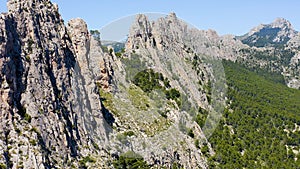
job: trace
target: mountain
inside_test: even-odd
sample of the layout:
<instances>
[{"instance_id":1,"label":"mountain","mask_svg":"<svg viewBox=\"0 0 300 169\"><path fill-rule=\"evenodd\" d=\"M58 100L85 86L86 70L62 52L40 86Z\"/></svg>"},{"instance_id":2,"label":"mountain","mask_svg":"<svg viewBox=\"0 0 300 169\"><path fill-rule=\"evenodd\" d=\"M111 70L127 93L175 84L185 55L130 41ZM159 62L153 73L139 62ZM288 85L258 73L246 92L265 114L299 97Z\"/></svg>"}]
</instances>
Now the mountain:
<instances>
[{"instance_id":1,"label":"mountain","mask_svg":"<svg viewBox=\"0 0 300 169\"><path fill-rule=\"evenodd\" d=\"M238 60L241 64L248 65L248 67L257 68L257 67L262 68L270 72L276 72L282 74L285 80L285 83L290 87L298 89L300 88L300 84L299 77L300 71L298 66L299 64L299 33L294 30L290 22L281 18L277 18L273 23L269 24L263 24L253 28L250 32L245 35L241 37L236 37L251 48L247 48L241 49L242 55Z\"/></svg>"},{"instance_id":2,"label":"mountain","mask_svg":"<svg viewBox=\"0 0 300 169\"><path fill-rule=\"evenodd\" d=\"M111 46L114 50L114 52L121 52L122 50L123 48L124 50L125 44L126 43L111 41L101 41L101 44L105 47L107 47Z\"/></svg>"},{"instance_id":3,"label":"mountain","mask_svg":"<svg viewBox=\"0 0 300 169\"><path fill-rule=\"evenodd\" d=\"M294 30L290 22L282 18L277 18L273 23L269 24L262 24L254 28L248 33L240 37L238 37L242 42L249 45L250 46L262 47L271 46L282 46L285 44L298 33Z\"/></svg>"},{"instance_id":4,"label":"mountain","mask_svg":"<svg viewBox=\"0 0 300 169\"><path fill-rule=\"evenodd\" d=\"M191 27L172 13L155 21L150 21L146 15L139 14L131 26L125 43L106 42L101 40L99 31L89 31L86 23L81 18L73 19L65 24L58 11L58 6L47 0L8 0L8 11L0 16L0 144L0 168L262 168L297 168L299 164L299 109L299 90L290 88L299 88L299 56L300 34L293 30L288 20L280 19L269 25L263 25L244 36L251 40L245 41L231 35L220 36L214 30L199 30ZM253 39L260 41L263 45L253 45Z\"/></svg>"}]
</instances>

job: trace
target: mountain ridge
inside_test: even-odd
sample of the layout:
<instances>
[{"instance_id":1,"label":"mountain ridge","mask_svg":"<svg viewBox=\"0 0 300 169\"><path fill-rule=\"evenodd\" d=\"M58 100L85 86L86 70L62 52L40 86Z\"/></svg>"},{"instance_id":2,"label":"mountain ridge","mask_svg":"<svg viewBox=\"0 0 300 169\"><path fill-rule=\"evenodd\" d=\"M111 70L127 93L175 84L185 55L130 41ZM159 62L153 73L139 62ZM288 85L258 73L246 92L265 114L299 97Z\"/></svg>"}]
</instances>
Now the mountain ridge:
<instances>
[{"instance_id":1,"label":"mountain ridge","mask_svg":"<svg viewBox=\"0 0 300 169\"><path fill-rule=\"evenodd\" d=\"M268 24L261 24L258 26L251 29L250 32L245 34L245 35L238 37L242 42L247 44L251 46L262 47L267 46L278 45L286 43L291 39L298 33L297 31L293 29L292 24L287 20L283 18L276 18L272 23Z\"/></svg>"},{"instance_id":2,"label":"mountain ridge","mask_svg":"<svg viewBox=\"0 0 300 169\"><path fill-rule=\"evenodd\" d=\"M295 82L295 89L299 83L297 71L299 70L299 34L292 37L283 49L270 46L257 47L244 44L233 36L219 36L216 31L191 28L173 13L152 23L145 15L138 15L130 30L124 49L118 51L112 46L103 47L99 34L88 30L88 25L81 19L71 19L66 26L58 11L58 6L53 4L48 0L11 0L7 1L9 12L0 16L0 110L0 168L123 168L138 165L148 168L176 168L209 168L216 154L221 152L210 139L216 136L213 132L219 126L224 127L223 111L234 111L236 107L230 107L235 100L227 97L226 77L222 62L223 58L257 70L276 72L275 76L284 75L287 84ZM279 19L273 27L286 24L290 30L289 22ZM215 164L220 163L216 159Z\"/></svg>"}]
</instances>

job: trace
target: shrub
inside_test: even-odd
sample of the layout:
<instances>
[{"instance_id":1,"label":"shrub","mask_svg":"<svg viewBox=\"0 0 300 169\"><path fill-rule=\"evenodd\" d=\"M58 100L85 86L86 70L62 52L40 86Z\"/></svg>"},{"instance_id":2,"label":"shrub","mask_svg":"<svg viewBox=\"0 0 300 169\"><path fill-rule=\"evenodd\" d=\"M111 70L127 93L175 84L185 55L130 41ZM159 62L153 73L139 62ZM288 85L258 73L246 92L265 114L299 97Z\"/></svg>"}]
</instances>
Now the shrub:
<instances>
[{"instance_id":1,"label":"shrub","mask_svg":"<svg viewBox=\"0 0 300 169\"><path fill-rule=\"evenodd\" d=\"M165 92L166 96L166 98L170 100L170 99L175 100L178 98L180 98L180 92L177 90L173 88Z\"/></svg>"},{"instance_id":2,"label":"shrub","mask_svg":"<svg viewBox=\"0 0 300 169\"><path fill-rule=\"evenodd\" d=\"M124 132L125 137L126 136L130 136L129 137L134 135L134 132L132 131L126 131L128 132Z\"/></svg>"},{"instance_id":3,"label":"shrub","mask_svg":"<svg viewBox=\"0 0 300 169\"><path fill-rule=\"evenodd\" d=\"M19 128L15 128L15 131L19 134L17 135L21 135L22 134L20 129Z\"/></svg>"},{"instance_id":4,"label":"shrub","mask_svg":"<svg viewBox=\"0 0 300 169\"><path fill-rule=\"evenodd\" d=\"M113 51L113 49L111 47L109 50L109 54L112 55Z\"/></svg>"},{"instance_id":5,"label":"shrub","mask_svg":"<svg viewBox=\"0 0 300 169\"><path fill-rule=\"evenodd\" d=\"M200 144L198 139L196 139L194 143L196 148L200 148Z\"/></svg>"},{"instance_id":6,"label":"shrub","mask_svg":"<svg viewBox=\"0 0 300 169\"><path fill-rule=\"evenodd\" d=\"M121 57L122 53L118 52L117 52L114 54L118 57Z\"/></svg>"},{"instance_id":7,"label":"shrub","mask_svg":"<svg viewBox=\"0 0 300 169\"><path fill-rule=\"evenodd\" d=\"M208 155L209 151L209 149L207 145L205 145L201 148L201 152L205 155Z\"/></svg>"},{"instance_id":8,"label":"shrub","mask_svg":"<svg viewBox=\"0 0 300 169\"><path fill-rule=\"evenodd\" d=\"M151 69L147 69L139 72L134 76L133 83L141 88L144 92L148 93L155 89L160 89L162 88L159 82L159 79L162 78L162 74L156 73Z\"/></svg>"},{"instance_id":9,"label":"shrub","mask_svg":"<svg viewBox=\"0 0 300 169\"><path fill-rule=\"evenodd\" d=\"M90 32L91 34L95 39L96 40L100 42L100 32L97 30L91 30Z\"/></svg>"},{"instance_id":10,"label":"shrub","mask_svg":"<svg viewBox=\"0 0 300 169\"><path fill-rule=\"evenodd\" d=\"M119 133L119 135L118 133L116 137L117 139L117 140L121 142L123 144L127 144L128 143L127 136L125 134L121 133Z\"/></svg>"},{"instance_id":11,"label":"shrub","mask_svg":"<svg viewBox=\"0 0 300 169\"><path fill-rule=\"evenodd\" d=\"M107 46L101 46L101 47L103 51L103 52L108 53L108 49Z\"/></svg>"},{"instance_id":12,"label":"shrub","mask_svg":"<svg viewBox=\"0 0 300 169\"><path fill-rule=\"evenodd\" d=\"M32 46L34 43L35 42L31 39L29 39L28 42L28 50L31 54L33 49Z\"/></svg>"},{"instance_id":13,"label":"shrub","mask_svg":"<svg viewBox=\"0 0 300 169\"><path fill-rule=\"evenodd\" d=\"M6 169L7 167L5 164L1 163L0 164L0 169Z\"/></svg>"},{"instance_id":14,"label":"shrub","mask_svg":"<svg viewBox=\"0 0 300 169\"><path fill-rule=\"evenodd\" d=\"M208 115L208 111L204 109L203 109L200 107L199 106L198 112L195 118L195 120L199 126L202 126L200 127L204 126L206 119Z\"/></svg>"},{"instance_id":15,"label":"shrub","mask_svg":"<svg viewBox=\"0 0 300 169\"><path fill-rule=\"evenodd\" d=\"M29 142L31 145L36 146L37 144L36 140L31 139L30 141L29 139Z\"/></svg>"},{"instance_id":16,"label":"shrub","mask_svg":"<svg viewBox=\"0 0 300 169\"><path fill-rule=\"evenodd\" d=\"M24 116L24 120L25 120L30 123L32 118L31 117L29 114L25 113Z\"/></svg>"},{"instance_id":17,"label":"shrub","mask_svg":"<svg viewBox=\"0 0 300 169\"><path fill-rule=\"evenodd\" d=\"M81 167L85 167L86 169L86 163L89 163L87 162L91 163L95 163L97 161L89 155L87 156L82 158L79 162L79 163Z\"/></svg>"},{"instance_id":18,"label":"shrub","mask_svg":"<svg viewBox=\"0 0 300 169\"><path fill-rule=\"evenodd\" d=\"M31 59L29 55L26 55L25 58L27 62L30 62Z\"/></svg>"},{"instance_id":19,"label":"shrub","mask_svg":"<svg viewBox=\"0 0 300 169\"><path fill-rule=\"evenodd\" d=\"M123 169L127 168L132 169L136 169L140 168L145 169L150 169L149 165L145 162L142 156L132 151L128 151L127 153L121 154L119 158L113 162L113 166L117 169Z\"/></svg>"},{"instance_id":20,"label":"shrub","mask_svg":"<svg viewBox=\"0 0 300 169\"><path fill-rule=\"evenodd\" d=\"M194 134L192 129L189 129L188 131L188 135L192 138L194 138L195 135Z\"/></svg>"}]
</instances>

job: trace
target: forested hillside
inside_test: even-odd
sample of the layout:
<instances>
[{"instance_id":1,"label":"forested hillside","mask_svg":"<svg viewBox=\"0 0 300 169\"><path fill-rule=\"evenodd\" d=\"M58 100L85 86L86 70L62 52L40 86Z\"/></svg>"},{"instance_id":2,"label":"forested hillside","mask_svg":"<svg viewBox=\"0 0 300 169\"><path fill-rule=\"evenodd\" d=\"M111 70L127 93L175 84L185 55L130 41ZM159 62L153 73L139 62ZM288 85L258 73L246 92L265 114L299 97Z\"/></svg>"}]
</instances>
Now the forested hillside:
<instances>
[{"instance_id":1,"label":"forested hillside","mask_svg":"<svg viewBox=\"0 0 300 169\"><path fill-rule=\"evenodd\" d=\"M267 72L262 76L249 70L238 64L224 60L224 65L228 87L228 107L224 113L224 118L211 138L209 139L216 153L214 156L209 159L210 163L210 168L300 168L300 156L299 152L300 132L300 91L298 90L289 88L282 84L272 80L272 78L265 79ZM270 74L269 77L276 76L278 77L279 75Z\"/></svg>"}]
</instances>

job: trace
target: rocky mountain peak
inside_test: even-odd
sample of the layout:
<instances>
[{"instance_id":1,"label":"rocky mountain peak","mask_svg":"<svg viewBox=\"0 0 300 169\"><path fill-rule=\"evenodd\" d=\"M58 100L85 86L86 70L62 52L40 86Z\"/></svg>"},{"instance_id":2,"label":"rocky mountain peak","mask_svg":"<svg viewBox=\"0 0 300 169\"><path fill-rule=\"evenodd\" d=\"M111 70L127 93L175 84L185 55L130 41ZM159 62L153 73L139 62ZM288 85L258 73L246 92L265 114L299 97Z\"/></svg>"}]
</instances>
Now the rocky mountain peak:
<instances>
[{"instance_id":1,"label":"rocky mountain peak","mask_svg":"<svg viewBox=\"0 0 300 169\"><path fill-rule=\"evenodd\" d=\"M58 6L56 4L52 4L51 1L47 0L8 0L7 3L8 12L15 13L19 13L24 12L22 11L29 12L35 10L39 10L45 7L53 7L57 12L58 10Z\"/></svg>"},{"instance_id":2,"label":"rocky mountain peak","mask_svg":"<svg viewBox=\"0 0 300 169\"><path fill-rule=\"evenodd\" d=\"M142 31L137 33L150 33L151 31L151 27L150 22L147 16L143 14L138 14L136 17L136 22L133 23L132 28L133 30L137 29L136 30Z\"/></svg>"},{"instance_id":3,"label":"rocky mountain peak","mask_svg":"<svg viewBox=\"0 0 300 169\"><path fill-rule=\"evenodd\" d=\"M262 24L254 28L248 33L243 36L237 38L239 38L244 43L249 45L250 46L262 47L267 46L276 46L284 44L297 34L297 31L294 30L291 23L287 20L283 18L276 18L273 23L267 24Z\"/></svg>"},{"instance_id":4,"label":"rocky mountain peak","mask_svg":"<svg viewBox=\"0 0 300 169\"><path fill-rule=\"evenodd\" d=\"M156 21L150 22L146 15L137 15L135 21L132 25L129 33L129 37L126 45L128 49L138 49L139 47L143 47L150 48L148 47L156 48L161 50L166 48L168 45L172 45L174 41L183 45L183 38L185 34L186 36L187 30L187 26L185 23L178 19L175 13L171 13L165 17L160 18Z\"/></svg>"},{"instance_id":5,"label":"rocky mountain peak","mask_svg":"<svg viewBox=\"0 0 300 169\"><path fill-rule=\"evenodd\" d=\"M138 14L130 29L129 34L129 36L126 45L126 49L137 49L140 47L155 46L155 42L151 41L153 42L148 41L152 38L152 26L148 18L148 17L143 14Z\"/></svg>"},{"instance_id":6,"label":"rocky mountain peak","mask_svg":"<svg viewBox=\"0 0 300 169\"><path fill-rule=\"evenodd\" d=\"M293 29L292 24L287 20L283 18L276 18L270 25L274 28L290 29Z\"/></svg>"},{"instance_id":7,"label":"rocky mountain peak","mask_svg":"<svg viewBox=\"0 0 300 169\"><path fill-rule=\"evenodd\" d=\"M86 24L85 21L79 18L75 18L77 19L71 19L68 23L68 32L74 45L75 45L75 52L80 55L81 55L81 51L82 53L86 47L86 42L88 41L89 37L89 32Z\"/></svg>"}]
</instances>

